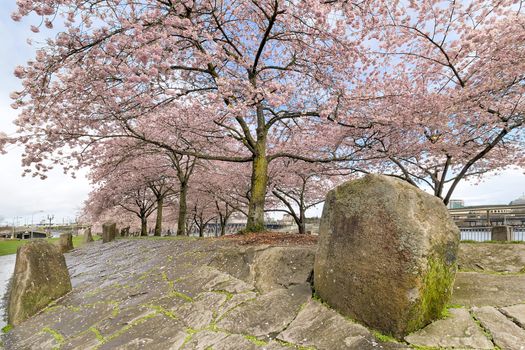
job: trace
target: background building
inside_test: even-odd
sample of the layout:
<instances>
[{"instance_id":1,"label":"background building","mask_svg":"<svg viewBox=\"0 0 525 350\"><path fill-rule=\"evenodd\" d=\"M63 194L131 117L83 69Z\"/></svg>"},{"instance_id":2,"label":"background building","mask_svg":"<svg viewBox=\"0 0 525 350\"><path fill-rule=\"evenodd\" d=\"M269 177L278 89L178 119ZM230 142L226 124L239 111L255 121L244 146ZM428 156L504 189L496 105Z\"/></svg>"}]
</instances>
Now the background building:
<instances>
[{"instance_id":1,"label":"background building","mask_svg":"<svg viewBox=\"0 0 525 350\"><path fill-rule=\"evenodd\" d=\"M493 205L471 206L460 206L463 201L457 200L451 201L449 204L449 211L452 218L458 227L486 227L503 225L514 226L525 226L525 195L512 201L507 205Z\"/></svg>"}]
</instances>

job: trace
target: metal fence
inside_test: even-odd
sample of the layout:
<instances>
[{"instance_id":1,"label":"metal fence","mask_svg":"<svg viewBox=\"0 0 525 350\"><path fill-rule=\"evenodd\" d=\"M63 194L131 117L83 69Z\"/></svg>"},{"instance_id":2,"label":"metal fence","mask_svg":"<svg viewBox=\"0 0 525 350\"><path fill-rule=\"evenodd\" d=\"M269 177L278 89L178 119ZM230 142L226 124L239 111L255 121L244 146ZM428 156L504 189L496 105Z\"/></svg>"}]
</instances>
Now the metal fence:
<instances>
[{"instance_id":1,"label":"metal fence","mask_svg":"<svg viewBox=\"0 0 525 350\"><path fill-rule=\"evenodd\" d=\"M491 240L491 228L489 227L478 227L474 228L460 228L461 240L462 241L468 240L480 242L487 241Z\"/></svg>"},{"instance_id":2,"label":"metal fence","mask_svg":"<svg viewBox=\"0 0 525 350\"><path fill-rule=\"evenodd\" d=\"M488 241L492 240L491 227L477 227L475 228L460 228L461 238L462 242L463 241L467 240L481 242ZM513 227L513 231L511 241L525 241L525 227L519 226L521 227Z\"/></svg>"},{"instance_id":3,"label":"metal fence","mask_svg":"<svg viewBox=\"0 0 525 350\"><path fill-rule=\"evenodd\" d=\"M513 228L512 241L525 241L525 227L515 227Z\"/></svg>"}]
</instances>

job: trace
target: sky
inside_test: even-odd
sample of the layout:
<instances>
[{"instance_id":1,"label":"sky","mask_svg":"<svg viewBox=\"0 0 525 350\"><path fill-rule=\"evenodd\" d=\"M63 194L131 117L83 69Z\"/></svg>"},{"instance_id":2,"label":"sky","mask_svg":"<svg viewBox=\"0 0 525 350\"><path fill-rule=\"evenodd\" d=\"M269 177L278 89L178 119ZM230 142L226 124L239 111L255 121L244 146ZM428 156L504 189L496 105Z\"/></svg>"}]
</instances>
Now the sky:
<instances>
[{"instance_id":1,"label":"sky","mask_svg":"<svg viewBox=\"0 0 525 350\"><path fill-rule=\"evenodd\" d=\"M23 149L11 148L7 155L0 155L0 225L13 223L24 224L36 223L49 216L54 216L54 222L60 223L74 219L79 212L90 191L90 185L85 177L86 172L81 172L76 180L56 169L49 173L46 180L29 177L22 177L21 156ZM0 130L12 135L15 130L13 122L18 112L10 108L10 92L20 89L19 80L13 76L14 67L21 65L34 56L35 46L29 46L26 41L28 37L36 42L40 42L51 33L45 30L38 34L32 33L29 29L30 21L15 22L11 20L10 15L15 10L15 0L0 0L0 37L2 41L0 52ZM525 193L525 177L523 169L505 170L496 175L491 174L479 184L464 182L459 185L453 198L465 200L465 205L505 204ZM309 212L310 215L320 215L320 207Z\"/></svg>"},{"instance_id":2,"label":"sky","mask_svg":"<svg viewBox=\"0 0 525 350\"><path fill-rule=\"evenodd\" d=\"M80 175L76 180L57 169L49 173L48 179L44 180L30 177L21 177L23 170L21 166L21 159L22 149L10 147L8 155L0 155L0 224L25 223L30 224L32 219L35 223L50 216L54 216L53 222L59 223L74 219L87 197L90 186L84 175ZM13 121L17 115L17 111L10 108L11 101L9 97L11 92L20 89L20 82L13 74L14 68L18 65L22 65L34 56L35 47L27 45L27 38L31 38L41 42L49 32L44 31L38 35L29 30L29 21L15 22L11 20L10 15L16 8L16 0L0 0L0 36L2 43L0 50L0 130L10 135L16 130Z\"/></svg>"}]
</instances>

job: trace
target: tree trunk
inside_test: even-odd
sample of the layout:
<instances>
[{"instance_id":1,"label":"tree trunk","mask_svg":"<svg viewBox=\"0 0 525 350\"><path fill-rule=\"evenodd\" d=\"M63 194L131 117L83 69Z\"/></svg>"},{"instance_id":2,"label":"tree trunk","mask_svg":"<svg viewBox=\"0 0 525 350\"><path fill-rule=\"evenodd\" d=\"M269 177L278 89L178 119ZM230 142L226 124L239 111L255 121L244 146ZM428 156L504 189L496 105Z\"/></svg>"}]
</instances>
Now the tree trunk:
<instances>
[{"instance_id":1,"label":"tree trunk","mask_svg":"<svg viewBox=\"0 0 525 350\"><path fill-rule=\"evenodd\" d=\"M220 236L224 236L225 235L226 225L227 223L227 219L223 217L223 218L220 219Z\"/></svg>"},{"instance_id":2,"label":"tree trunk","mask_svg":"<svg viewBox=\"0 0 525 350\"><path fill-rule=\"evenodd\" d=\"M184 236L186 233L186 228L187 206L187 190L188 190L186 182L181 182L180 186L179 199L179 208L178 219L177 236Z\"/></svg>"},{"instance_id":3,"label":"tree trunk","mask_svg":"<svg viewBox=\"0 0 525 350\"><path fill-rule=\"evenodd\" d=\"M251 187L248 216L246 228L246 232L259 232L264 230L264 209L267 186L268 178L268 160L266 154L266 140L264 136L263 138L257 141L256 148L257 153L252 164Z\"/></svg>"},{"instance_id":4,"label":"tree trunk","mask_svg":"<svg viewBox=\"0 0 525 350\"><path fill-rule=\"evenodd\" d=\"M156 223L155 227L154 236L161 236L162 230L163 209L163 197L159 197L157 201L157 210Z\"/></svg>"},{"instance_id":5,"label":"tree trunk","mask_svg":"<svg viewBox=\"0 0 525 350\"><path fill-rule=\"evenodd\" d=\"M300 216L298 224L298 233L301 234L306 234L305 215L304 209L300 208Z\"/></svg>"},{"instance_id":6,"label":"tree trunk","mask_svg":"<svg viewBox=\"0 0 525 350\"><path fill-rule=\"evenodd\" d=\"M141 217L141 236L146 236L148 235L147 228L147 218L145 217Z\"/></svg>"}]
</instances>

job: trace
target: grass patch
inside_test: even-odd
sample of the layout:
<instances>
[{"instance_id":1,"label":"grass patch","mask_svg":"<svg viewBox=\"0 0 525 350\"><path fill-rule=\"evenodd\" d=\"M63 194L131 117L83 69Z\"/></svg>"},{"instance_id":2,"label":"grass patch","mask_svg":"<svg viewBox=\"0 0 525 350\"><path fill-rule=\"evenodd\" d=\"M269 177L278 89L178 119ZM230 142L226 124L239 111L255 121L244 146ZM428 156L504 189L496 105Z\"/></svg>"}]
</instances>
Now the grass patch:
<instances>
[{"instance_id":1,"label":"grass patch","mask_svg":"<svg viewBox=\"0 0 525 350\"><path fill-rule=\"evenodd\" d=\"M7 240L0 240L0 256L7 255L16 254L17 250L20 246L24 245L33 240L9 239ZM84 244L83 239L85 238L81 235L77 236L73 236L73 245L76 249ZM33 239L36 240L44 240L50 243L54 244L59 241L59 238L50 238L46 239ZM95 241L101 238L97 236L93 236Z\"/></svg>"},{"instance_id":2,"label":"grass patch","mask_svg":"<svg viewBox=\"0 0 525 350\"><path fill-rule=\"evenodd\" d=\"M7 333L13 329L13 326L10 324L9 324L5 326L1 329L2 331L2 333Z\"/></svg>"},{"instance_id":3,"label":"grass patch","mask_svg":"<svg viewBox=\"0 0 525 350\"><path fill-rule=\"evenodd\" d=\"M446 307L448 309L452 309L450 308L457 309L465 308L465 306L460 304L447 304Z\"/></svg>"},{"instance_id":4,"label":"grass patch","mask_svg":"<svg viewBox=\"0 0 525 350\"><path fill-rule=\"evenodd\" d=\"M372 330L372 333L376 339L377 338L380 341L385 343L389 342L394 343L398 343L398 341L397 339L393 337L379 332L380 331Z\"/></svg>"},{"instance_id":5,"label":"grass patch","mask_svg":"<svg viewBox=\"0 0 525 350\"><path fill-rule=\"evenodd\" d=\"M525 241L497 241L493 240L483 241L465 240L461 240L460 243L466 243L485 244L525 244Z\"/></svg>"}]
</instances>

